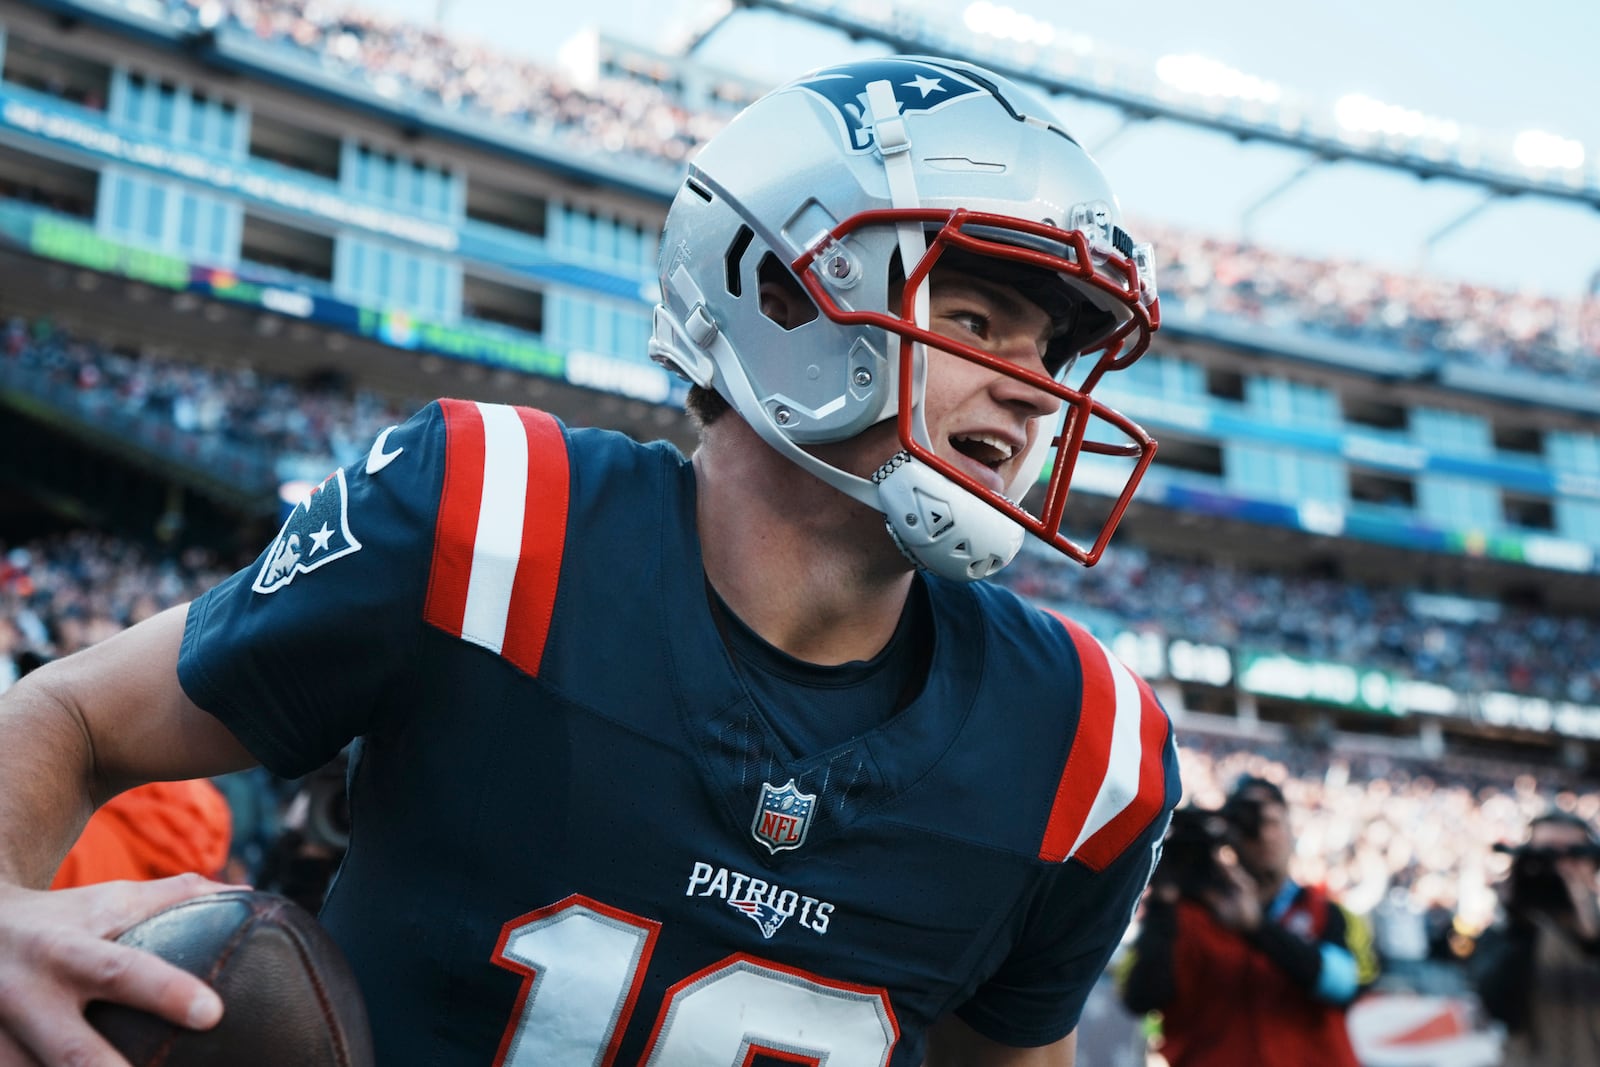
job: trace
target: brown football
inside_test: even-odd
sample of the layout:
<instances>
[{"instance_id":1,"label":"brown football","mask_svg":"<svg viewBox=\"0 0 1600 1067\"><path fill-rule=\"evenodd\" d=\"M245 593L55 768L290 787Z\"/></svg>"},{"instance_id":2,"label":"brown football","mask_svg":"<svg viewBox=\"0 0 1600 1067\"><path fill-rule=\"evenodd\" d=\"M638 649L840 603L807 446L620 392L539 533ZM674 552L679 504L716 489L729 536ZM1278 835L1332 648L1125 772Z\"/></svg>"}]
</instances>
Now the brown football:
<instances>
[{"instance_id":1,"label":"brown football","mask_svg":"<svg viewBox=\"0 0 1600 1067\"><path fill-rule=\"evenodd\" d=\"M222 998L225 1013L216 1028L195 1032L135 1009L103 1002L89 1004L87 1019L136 1067L202 1067L206 1065L326 1067L370 1067L374 1062L369 1024L361 995L345 958L313 916L284 897L259 891L231 891L190 899L154 915L124 932L117 942L150 951L210 984Z\"/></svg>"}]
</instances>

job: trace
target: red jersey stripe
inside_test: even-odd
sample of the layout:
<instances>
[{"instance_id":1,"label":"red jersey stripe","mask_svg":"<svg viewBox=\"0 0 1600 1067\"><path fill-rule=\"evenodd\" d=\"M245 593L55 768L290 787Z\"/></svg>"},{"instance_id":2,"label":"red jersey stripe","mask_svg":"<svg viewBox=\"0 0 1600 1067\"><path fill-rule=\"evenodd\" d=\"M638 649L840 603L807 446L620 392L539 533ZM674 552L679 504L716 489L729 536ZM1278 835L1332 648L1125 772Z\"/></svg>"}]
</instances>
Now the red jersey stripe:
<instances>
[{"instance_id":1,"label":"red jersey stripe","mask_svg":"<svg viewBox=\"0 0 1600 1067\"><path fill-rule=\"evenodd\" d=\"M538 674L553 615L563 557L570 492L569 462L564 435L555 418L543 412L519 407L518 412L526 429L529 453L521 551L514 580L502 654L518 668L533 676Z\"/></svg>"},{"instance_id":2,"label":"red jersey stripe","mask_svg":"<svg viewBox=\"0 0 1600 1067\"><path fill-rule=\"evenodd\" d=\"M1165 752L1171 725L1145 681L1136 678L1139 693L1140 735L1139 785L1136 797L1082 845L1076 852L1077 857L1093 869L1102 870L1127 848L1158 814L1165 800Z\"/></svg>"},{"instance_id":3,"label":"red jersey stripe","mask_svg":"<svg viewBox=\"0 0 1600 1067\"><path fill-rule=\"evenodd\" d=\"M441 495L425 620L447 632L498 653L529 674L537 674L550 628L563 553L570 489L569 467L564 435L553 416L530 409L450 400L441 401L446 423L446 471Z\"/></svg>"},{"instance_id":4,"label":"red jersey stripe","mask_svg":"<svg viewBox=\"0 0 1600 1067\"><path fill-rule=\"evenodd\" d=\"M1105 781L1110 762L1116 706L1116 694L1109 664L1094 638L1074 622L1056 613L1050 612L1065 626L1075 645L1082 668L1083 686L1079 722L1056 793L1039 853L1040 860L1063 862L1071 853L1088 819L1096 799Z\"/></svg>"},{"instance_id":5,"label":"red jersey stripe","mask_svg":"<svg viewBox=\"0 0 1600 1067\"><path fill-rule=\"evenodd\" d=\"M485 429L476 403L445 398L439 402L445 422L445 470L440 498L424 618L429 623L457 637L461 636L471 575L473 552L482 500L485 453Z\"/></svg>"}]
</instances>

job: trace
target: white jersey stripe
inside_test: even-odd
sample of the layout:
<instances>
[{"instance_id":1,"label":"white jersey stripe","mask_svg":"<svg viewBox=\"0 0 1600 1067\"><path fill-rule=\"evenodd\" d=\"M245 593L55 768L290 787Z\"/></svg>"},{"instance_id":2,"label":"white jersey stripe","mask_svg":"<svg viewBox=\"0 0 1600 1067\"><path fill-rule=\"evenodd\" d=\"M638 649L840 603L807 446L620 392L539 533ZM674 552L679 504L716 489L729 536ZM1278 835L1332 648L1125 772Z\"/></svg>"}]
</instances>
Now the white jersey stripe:
<instances>
[{"instance_id":1,"label":"white jersey stripe","mask_svg":"<svg viewBox=\"0 0 1600 1067\"><path fill-rule=\"evenodd\" d=\"M504 405L478 403L485 430L485 464L482 495L461 637L499 653L503 645L516 573L521 551L528 479L529 447L525 428L514 408Z\"/></svg>"},{"instance_id":2,"label":"white jersey stripe","mask_svg":"<svg viewBox=\"0 0 1600 1067\"><path fill-rule=\"evenodd\" d=\"M1091 642L1109 667L1115 694L1115 707L1109 758L1105 774L1084 824L1069 854L1073 854L1098 831L1124 810L1137 798L1140 784L1142 745L1141 737L1142 701L1137 681L1123 664L1097 639Z\"/></svg>"}]
</instances>

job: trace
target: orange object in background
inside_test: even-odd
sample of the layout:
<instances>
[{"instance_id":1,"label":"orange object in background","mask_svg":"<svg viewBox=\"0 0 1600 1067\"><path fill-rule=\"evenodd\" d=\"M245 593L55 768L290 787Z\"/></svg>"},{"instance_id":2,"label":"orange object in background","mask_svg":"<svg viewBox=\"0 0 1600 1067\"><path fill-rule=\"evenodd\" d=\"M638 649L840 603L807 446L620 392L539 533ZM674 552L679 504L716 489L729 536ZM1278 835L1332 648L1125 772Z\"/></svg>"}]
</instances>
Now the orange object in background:
<instances>
[{"instance_id":1,"label":"orange object in background","mask_svg":"<svg viewBox=\"0 0 1600 1067\"><path fill-rule=\"evenodd\" d=\"M97 810L59 868L50 888L61 889L115 880L151 880L192 871L213 877L221 874L228 859L232 828L231 812L221 791L207 779L150 783L121 793Z\"/></svg>"}]
</instances>

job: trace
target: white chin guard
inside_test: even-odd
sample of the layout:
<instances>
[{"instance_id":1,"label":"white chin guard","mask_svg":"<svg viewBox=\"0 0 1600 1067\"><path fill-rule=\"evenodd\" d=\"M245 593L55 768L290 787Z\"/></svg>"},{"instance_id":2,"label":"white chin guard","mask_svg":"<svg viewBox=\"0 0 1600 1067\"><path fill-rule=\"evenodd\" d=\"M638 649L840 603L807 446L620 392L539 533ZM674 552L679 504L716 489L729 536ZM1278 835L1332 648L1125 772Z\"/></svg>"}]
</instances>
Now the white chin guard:
<instances>
[{"instance_id":1,"label":"white chin guard","mask_svg":"<svg viewBox=\"0 0 1600 1067\"><path fill-rule=\"evenodd\" d=\"M969 494L938 472L916 461L902 450L883 465L873 476L888 529L899 548L912 562L944 578L961 581L976 581L990 577L1010 562L1020 549L1025 530L1010 518Z\"/></svg>"}]
</instances>

